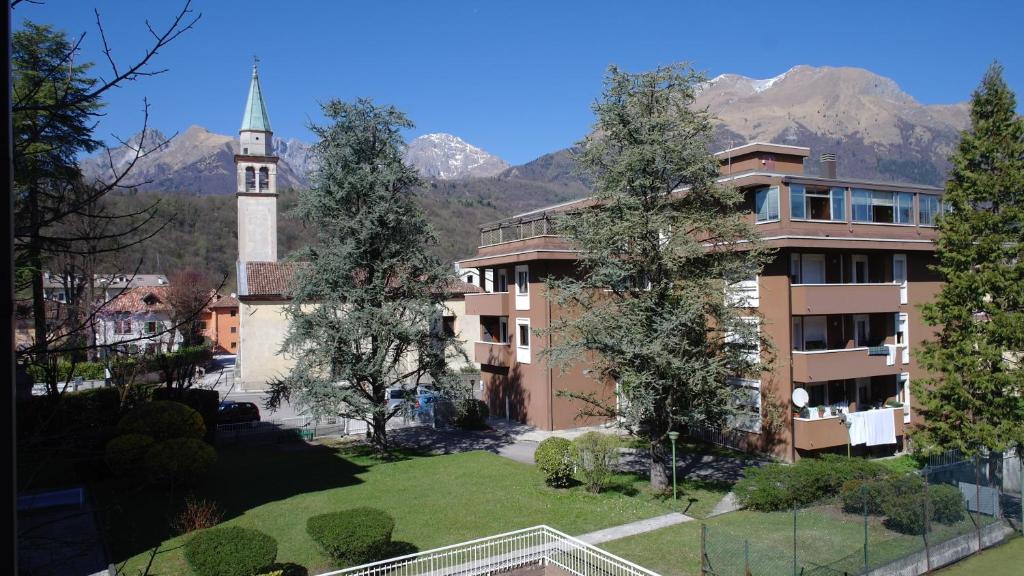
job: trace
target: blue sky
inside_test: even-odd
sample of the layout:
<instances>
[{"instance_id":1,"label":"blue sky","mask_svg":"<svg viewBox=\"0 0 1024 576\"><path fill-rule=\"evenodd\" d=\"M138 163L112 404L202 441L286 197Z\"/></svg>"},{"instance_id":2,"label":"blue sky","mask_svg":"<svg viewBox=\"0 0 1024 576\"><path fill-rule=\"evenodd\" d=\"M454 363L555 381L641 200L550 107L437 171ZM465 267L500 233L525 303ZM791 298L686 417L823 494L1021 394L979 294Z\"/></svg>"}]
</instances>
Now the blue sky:
<instances>
[{"instance_id":1,"label":"blue sky","mask_svg":"<svg viewBox=\"0 0 1024 576\"><path fill-rule=\"evenodd\" d=\"M408 136L432 132L449 132L517 164L572 144L585 134L593 120L590 106L600 92L602 75L611 62L634 72L685 59L710 76L729 72L757 78L773 77L798 64L863 67L894 79L904 90L925 104L967 101L989 63L996 58L1005 65L1007 82L1024 100L1024 58L1019 27L1024 18L1024 2L969 1L721 2L396 1L354 2L195 0L194 9L203 16L194 29L166 48L154 62L170 71L123 87L108 97L107 117L99 125L98 136L128 136L139 128L143 96L151 102L151 125L169 134L197 123L222 134L238 132L253 54L260 55L263 87L276 135L310 139L306 124L319 118L317 103L333 97L348 99L364 96L400 107L418 126ZM14 10L15 26L25 18L48 23L72 33L87 33L80 58L97 62L96 72L108 75L92 8L99 9L116 55L125 62L139 55L147 39L146 18L158 29L168 23L179 3L174 0L157 2L86 0L48 0L41 6L23 3Z\"/></svg>"}]
</instances>

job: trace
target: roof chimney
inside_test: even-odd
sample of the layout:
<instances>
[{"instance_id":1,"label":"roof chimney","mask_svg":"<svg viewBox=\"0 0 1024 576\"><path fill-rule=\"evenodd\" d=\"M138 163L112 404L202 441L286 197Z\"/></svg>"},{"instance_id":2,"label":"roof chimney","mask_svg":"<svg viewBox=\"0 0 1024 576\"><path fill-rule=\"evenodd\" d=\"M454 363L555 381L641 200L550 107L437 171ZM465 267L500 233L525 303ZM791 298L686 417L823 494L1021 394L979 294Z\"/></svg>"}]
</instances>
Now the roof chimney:
<instances>
[{"instance_id":1,"label":"roof chimney","mask_svg":"<svg viewBox=\"0 0 1024 576\"><path fill-rule=\"evenodd\" d=\"M837 178L837 172L836 168L837 162L837 158L835 153L822 153L820 156L820 163L822 167L822 176L826 178L833 179Z\"/></svg>"}]
</instances>

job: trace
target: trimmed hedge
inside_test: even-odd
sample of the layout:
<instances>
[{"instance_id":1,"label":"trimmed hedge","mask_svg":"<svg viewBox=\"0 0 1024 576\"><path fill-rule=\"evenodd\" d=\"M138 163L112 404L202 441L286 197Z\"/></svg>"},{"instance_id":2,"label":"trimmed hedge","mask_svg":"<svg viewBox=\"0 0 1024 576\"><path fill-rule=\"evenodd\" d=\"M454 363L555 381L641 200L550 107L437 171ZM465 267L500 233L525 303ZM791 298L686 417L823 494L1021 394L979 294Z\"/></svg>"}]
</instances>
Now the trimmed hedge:
<instances>
[{"instance_id":1,"label":"trimmed hedge","mask_svg":"<svg viewBox=\"0 0 1024 576\"><path fill-rule=\"evenodd\" d=\"M144 466L148 480L156 483L176 485L194 485L209 471L216 459L216 454L213 448L201 440L193 438L175 438L155 444L144 456Z\"/></svg>"},{"instance_id":2,"label":"trimmed hedge","mask_svg":"<svg viewBox=\"0 0 1024 576\"><path fill-rule=\"evenodd\" d=\"M115 475L127 476L141 471L145 455L154 444L154 438L141 434L125 434L114 438L107 443L104 454L104 459L107 465Z\"/></svg>"},{"instance_id":3,"label":"trimmed hedge","mask_svg":"<svg viewBox=\"0 0 1024 576\"><path fill-rule=\"evenodd\" d=\"M566 487L572 483L575 466L578 458L578 452L576 446L570 441L564 438L556 437L549 437L541 442L536 449L534 457L538 468L544 473L546 484L555 487Z\"/></svg>"},{"instance_id":4,"label":"trimmed hedge","mask_svg":"<svg viewBox=\"0 0 1024 576\"><path fill-rule=\"evenodd\" d=\"M486 403L480 400L474 399L464 399L458 404L457 415L455 421L455 425L460 428L465 429L478 430L488 428L487 421L489 415L489 409Z\"/></svg>"},{"instance_id":5,"label":"trimmed hedge","mask_svg":"<svg viewBox=\"0 0 1024 576\"><path fill-rule=\"evenodd\" d=\"M890 474L886 468L878 463L862 459L852 459L834 455L825 455L819 458L806 458L792 465L770 464L759 467L748 467L744 472L744 478L733 487L740 503L750 509L764 511L775 511L808 504L839 495L847 483L885 477Z\"/></svg>"},{"instance_id":6,"label":"trimmed hedge","mask_svg":"<svg viewBox=\"0 0 1024 576\"><path fill-rule=\"evenodd\" d=\"M382 510L366 507L361 507L343 511L313 516L307 520L307 532L324 550L333 559L342 567L364 564L386 558L391 547L391 538L394 527L394 519Z\"/></svg>"},{"instance_id":7,"label":"trimmed hedge","mask_svg":"<svg viewBox=\"0 0 1024 576\"><path fill-rule=\"evenodd\" d=\"M197 411L202 417L206 430L206 437L208 441L212 441L216 430L219 401L219 392L215 390L192 388L181 390L177 390L161 387L153 390L151 396L152 400L157 401L169 400L179 402Z\"/></svg>"},{"instance_id":8,"label":"trimmed hedge","mask_svg":"<svg viewBox=\"0 0 1024 576\"><path fill-rule=\"evenodd\" d=\"M238 527L223 527L210 529L199 532L185 544L185 557L193 571L199 576L252 576L275 562L277 555L277 542L273 537L253 529Z\"/></svg>"},{"instance_id":9,"label":"trimmed hedge","mask_svg":"<svg viewBox=\"0 0 1024 576\"><path fill-rule=\"evenodd\" d=\"M179 402L163 400L157 400L142 405L128 412L121 420L118 425L119 430L124 434L132 433L148 435L158 441L179 438L202 438L206 431L202 416L195 410Z\"/></svg>"}]
</instances>

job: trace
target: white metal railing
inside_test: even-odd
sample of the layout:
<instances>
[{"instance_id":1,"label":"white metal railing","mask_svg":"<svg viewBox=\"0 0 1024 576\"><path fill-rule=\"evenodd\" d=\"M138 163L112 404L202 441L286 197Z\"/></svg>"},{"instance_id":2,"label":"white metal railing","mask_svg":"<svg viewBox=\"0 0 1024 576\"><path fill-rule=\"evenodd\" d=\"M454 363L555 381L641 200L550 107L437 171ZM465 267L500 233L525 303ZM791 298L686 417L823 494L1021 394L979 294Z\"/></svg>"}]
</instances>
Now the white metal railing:
<instances>
[{"instance_id":1,"label":"white metal railing","mask_svg":"<svg viewBox=\"0 0 1024 576\"><path fill-rule=\"evenodd\" d=\"M601 549L581 541L545 525L541 525L376 562L325 573L319 576L471 576L494 573L534 565L554 565L571 574L578 576L659 576L653 572Z\"/></svg>"}]
</instances>

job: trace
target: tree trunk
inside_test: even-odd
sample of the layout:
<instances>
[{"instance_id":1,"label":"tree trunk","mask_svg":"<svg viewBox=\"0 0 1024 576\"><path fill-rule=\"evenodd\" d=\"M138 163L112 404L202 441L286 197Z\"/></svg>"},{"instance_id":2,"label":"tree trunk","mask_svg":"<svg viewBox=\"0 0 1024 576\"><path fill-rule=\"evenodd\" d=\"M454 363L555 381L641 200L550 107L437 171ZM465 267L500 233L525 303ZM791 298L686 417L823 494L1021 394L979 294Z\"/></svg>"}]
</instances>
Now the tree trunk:
<instances>
[{"instance_id":1,"label":"tree trunk","mask_svg":"<svg viewBox=\"0 0 1024 576\"><path fill-rule=\"evenodd\" d=\"M387 423L386 415L380 411L374 411L372 419L371 441L378 455L385 455L388 451L388 446L386 425Z\"/></svg>"},{"instance_id":2,"label":"tree trunk","mask_svg":"<svg viewBox=\"0 0 1024 576\"><path fill-rule=\"evenodd\" d=\"M662 442L653 442L650 448L650 485L653 490L666 490L670 488L671 460L667 450Z\"/></svg>"}]
</instances>

